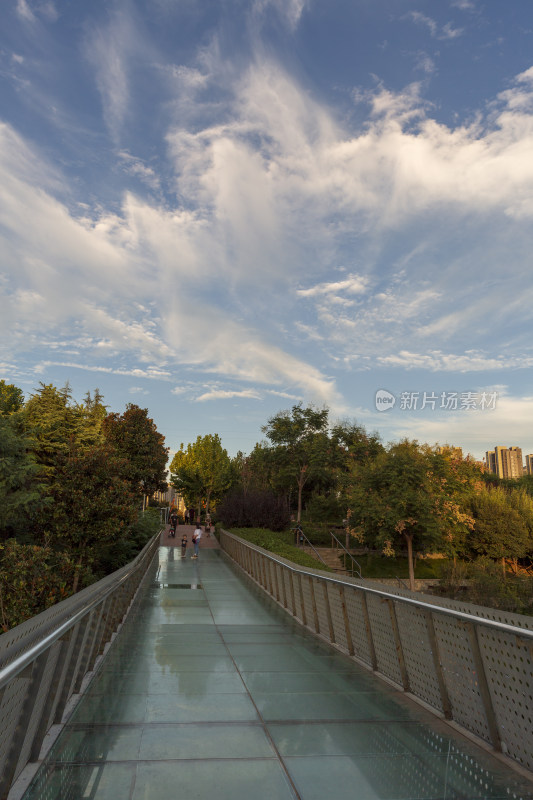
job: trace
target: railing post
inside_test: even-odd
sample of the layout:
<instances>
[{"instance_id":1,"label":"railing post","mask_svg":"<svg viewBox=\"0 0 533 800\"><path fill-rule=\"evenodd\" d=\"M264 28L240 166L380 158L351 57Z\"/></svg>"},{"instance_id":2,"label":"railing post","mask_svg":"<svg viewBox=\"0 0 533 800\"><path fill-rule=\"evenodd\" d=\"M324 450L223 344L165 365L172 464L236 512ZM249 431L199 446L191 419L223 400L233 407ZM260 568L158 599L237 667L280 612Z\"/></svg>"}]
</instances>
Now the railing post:
<instances>
[{"instance_id":1,"label":"railing post","mask_svg":"<svg viewBox=\"0 0 533 800\"><path fill-rule=\"evenodd\" d=\"M79 654L79 647L82 643L89 620L86 616L78 625L77 630L73 635L74 637L68 665L66 670L59 700L54 713L54 723L60 723L67 703L70 696L70 690L73 680L77 661Z\"/></svg>"},{"instance_id":2,"label":"railing post","mask_svg":"<svg viewBox=\"0 0 533 800\"><path fill-rule=\"evenodd\" d=\"M313 578L309 575L309 581L311 597L315 629L316 633L320 632L319 620L318 615L314 587L314 583Z\"/></svg>"},{"instance_id":3,"label":"railing post","mask_svg":"<svg viewBox=\"0 0 533 800\"><path fill-rule=\"evenodd\" d=\"M370 620L368 609L366 594L364 590L361 590L361 596L362 608L366 631L372 667L373 671L377 671L378 666Z\"/></svg>"},{"instance_id":4,"label":"railing post","mask_svg":"<svg viewBox=\"0 0 533 800\"><path fill-rule=\"evenodd\" d=\"M335 634L332 617L328 589L326 581L322 581L322 585L323 589L325 606L330 638L331 643L335 643Z\"/></svg>"},{"instance_id":5,"label":"railing post","mask_svg":"<svg viewBox=\"0 0 533 800\"><path fill-rule=\"evenodd\" d=\"M29 754L29 762L34 762L38 760L41 748L48 726L48 721L50 717L55 699L57 695L61 681L62 674L61 665L65 654L69 646L70 636L67 634L59 640L59 652L57 656L56 667L47 694L45 702L42 709L41 716L34 735Z\"/></svg>"},{"instance_id":6,"label":"railing post","mask_svg":"<svg viewBox=\"0 0 533 800\"><path fill-rule=\"evenodd\" d=\"M277 564L275 562L271 562L271 567L272 565L274 575L275 597L279 604L281 596L279 587L279 583L278 568Z\"/></svg>"},{"instance_id":7,"label":"railing post","mask_svg":"<svg viewBox=\"0 0 533 800\"><path fill-rule=\"evenodd\" d=\"M294 574L292 570L289 571L290 581L290 590L293 616L297 616L296 609L296 603L294 585Z\"/></svg>"},{"instance_id":8,"label":"railing post","mask_svg":"<svg viewBox=\"0 0 533 800\"><path fill-rule=\"evenodd\" d=\"M409 691L409 678L405 662L402 643L398 625L395 606L393 600L389 599L387 602L389 609L393 633L396 649L402 682L402 684L404 691Z\"/></svg>"},{"instance_id":9,"label":"railing post","mask_svg":"<svg viewBox=\"0 0 533 800\"><path fill-rule=\"evenodd\" d=\"M346 603L344 587L345 586L339 585L339 591L341 603L348 650L349 655L352 656L354 655L354 648L353 643L347 610Z\"/></svg>"},{"instance_id":10,"label":"railing post","mask_svg":"<svg viewBox=\"0 0 533 800\"><path fill-rule=\"evenodd\" d=\"M303 586L302 577L301 573L298 573L299 590L300 596L300 600L302 616L302 623L307 626L307 621L305 608L305 604L303 592Z\"/></svg>"},{"instance_id":11,"label":"railing post","mask_svg":"<svg viewBox=\"0 0 533 800\"><path fill-rule=\"evenodd\" d=\"M468 622L466 624L478 681L478 685L486 717L492 744L496 750L502 751L502 743L491 697L478 639L477 628L474 623Z\"/></svg>"},{"instance_id":12,"label":"railing post","mask_svg":"<svg viewBox=\"0 0 533 800\"><path fill-rule=\"evenodd\" d=\"M443 673L439 647L435 631L432 612L428 610L425 611L426 624L430 645L432 652L434 666L439 688L444 715L446 719L453 719L452 706L449 697Z\"/></svg>"},{"instance_id":13,"label":"railing post","mask_svg":"<svg viewBox=\"0 0 533 800\"><path fill-rule=\"evenodd\" d=\"M281 580L284 608L288 609L287 591L286 586L286 582L285 575L286 577L287 567L281 567L280 570L281 575L280 576Z\"/></svg>"}]
</instances>

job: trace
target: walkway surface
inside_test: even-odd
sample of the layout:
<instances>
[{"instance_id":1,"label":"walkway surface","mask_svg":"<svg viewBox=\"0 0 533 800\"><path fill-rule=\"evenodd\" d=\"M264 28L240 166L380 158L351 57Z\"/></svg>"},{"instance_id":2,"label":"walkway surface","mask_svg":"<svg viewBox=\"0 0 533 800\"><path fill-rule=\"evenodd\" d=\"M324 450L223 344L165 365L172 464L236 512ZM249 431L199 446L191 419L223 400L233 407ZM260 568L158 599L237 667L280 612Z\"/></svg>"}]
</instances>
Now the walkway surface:
<instances>
[{"instance_id":1,"label":"walkway surface","mask_svg":"<svg viewBox=\"0 0 533 800\"><path fill-rule=\"evenodd\" d=\"M303 629L245 576L218 548L215 539L203 542L199 560L181 559L180 547L162 546L145 587L143 597L104 658L97 673L25 796L26 800L76 800L89 797L98 800L291 800L375 800L507 798L533 798L533 785L395 690Z\"/></svg>"}]
</instances>

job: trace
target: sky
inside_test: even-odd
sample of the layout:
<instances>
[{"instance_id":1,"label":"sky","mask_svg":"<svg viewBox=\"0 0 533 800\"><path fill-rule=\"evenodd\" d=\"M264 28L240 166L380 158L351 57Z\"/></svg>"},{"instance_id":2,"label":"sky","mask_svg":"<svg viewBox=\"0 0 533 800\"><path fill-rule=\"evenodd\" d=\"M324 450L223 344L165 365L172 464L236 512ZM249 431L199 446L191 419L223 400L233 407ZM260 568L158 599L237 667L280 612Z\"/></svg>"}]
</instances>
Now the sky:
<instances>
[{"instance_id":1,"label":"sky","mask_svg":"<svg viewBox=\"0 0 533 800\"><path fill-rule=\"evenodd\" d=\"M533 3L529 0L104 0L2 0L0 39L0 377L31 394L43 382L62 386L68 381L77 400L98 386L110 410L122 412L129 402L147 408L172 451L208 433L219 433L228 453L250 452L270 417L299 403L330 408L330 421L354 420L389 443L402 438L459 446L479 459L496 445L522 447L524 455L533 452Z\"/></svg>"}]
</instances>

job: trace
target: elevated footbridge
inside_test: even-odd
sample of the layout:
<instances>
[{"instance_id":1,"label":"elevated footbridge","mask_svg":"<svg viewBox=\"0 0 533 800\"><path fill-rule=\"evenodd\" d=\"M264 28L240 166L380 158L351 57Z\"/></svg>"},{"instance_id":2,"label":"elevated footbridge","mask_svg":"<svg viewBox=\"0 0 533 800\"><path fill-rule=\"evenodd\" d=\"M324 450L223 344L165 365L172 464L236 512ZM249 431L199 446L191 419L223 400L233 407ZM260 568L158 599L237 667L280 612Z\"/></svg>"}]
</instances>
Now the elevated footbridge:
<instances>
[{"instance_id":1,"label":"elevated footbridge","mask_svg":"<svg viewBox=\"0 0 533 800\"><path fill-rule=\"evenodd\" d=\"M3 770L11 770L10 788L4 783L4 798L30 800L163 800L216 798L220 800L338 800L490 798L533 800L533 785L523 764L513 769L508 758L495 752L493 745L463 734L456 725L431 711L429 702L415 702L411 687L402 686L402 678L413 676L413 656L403 652L401 612L392 617L387 596L378 598L400 640L398 676L377 678L388 634L383 619L378 627L371 600L367 602L368 628L357 631L350 592L360 591L355 582L324 584L326 573L295 570L290 580L287 564L224 533L221 550L214 539L202 542L199 559L182 558L178 537L146 552L137 575L135 591L126 599L130 612L111 620L112 600L102 610L98 605L82 633L63 632L53 645L58 654L74 653L73 639L93 676L84 682L71 657L68 675L56 656L49 686L56 680L55 695L40 693L35 681L47 671L42 652L39 669L32 660L17 675L26 682L26 706L10 734L11 745L4 743ZM5 683L9 664L2 662L2 715L9 714L8 695L14 699L13 679ZM57 722L61 710L61 732L50 746L43 729L50 720ZM373 642L374 665L357 655L359 639ZM112 642L87 637L99 620ZM44 736L40 761L35 751L38 725ZM32 718L30 704L40 703L45 713ZM332 592L344 601L337 609ZM24 748L31 764L22 766ZM507 735L498 728L500 742Z\"/></svg>"}]
</instances>

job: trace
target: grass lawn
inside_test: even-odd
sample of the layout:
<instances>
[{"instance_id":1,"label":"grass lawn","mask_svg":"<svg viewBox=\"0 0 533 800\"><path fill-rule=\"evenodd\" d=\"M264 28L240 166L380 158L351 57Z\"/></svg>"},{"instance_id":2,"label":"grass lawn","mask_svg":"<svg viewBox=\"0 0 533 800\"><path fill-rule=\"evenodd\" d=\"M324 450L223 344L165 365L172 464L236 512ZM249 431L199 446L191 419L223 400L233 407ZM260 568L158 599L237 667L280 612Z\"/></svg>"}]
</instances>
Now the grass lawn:
<instances>
[{"instance_id":1,"label":"grass lawn","mask_svg":"<svg viewBox=\"0 0 533 800\"><path fill-rule=\"evenodd\" d=\"M407 579L409 575L408 568L408 562L406 557L387 557L377 553L373 554L359 555L355 557L361 567L362 574L364 578L398 578ZM417 560L415 566L415 578L424 579L437 579L441 578L441 572L444 566L448 563L448 559L429 559L427 560Z\"/></svg>"},{"instance_id":2,"label":"grass lawn","mask_svg":"<svg viewBox=\"0 0 533 800\"><path fill-rule=\"evenodd\" d=\"M230 528L230 532L251 543L304 567L308 567L325 571L332 571L330 568L292 544L294 540L294 534L290 531L275 532L267 529L257 528Z\"/></svg>"}]
</instances>

